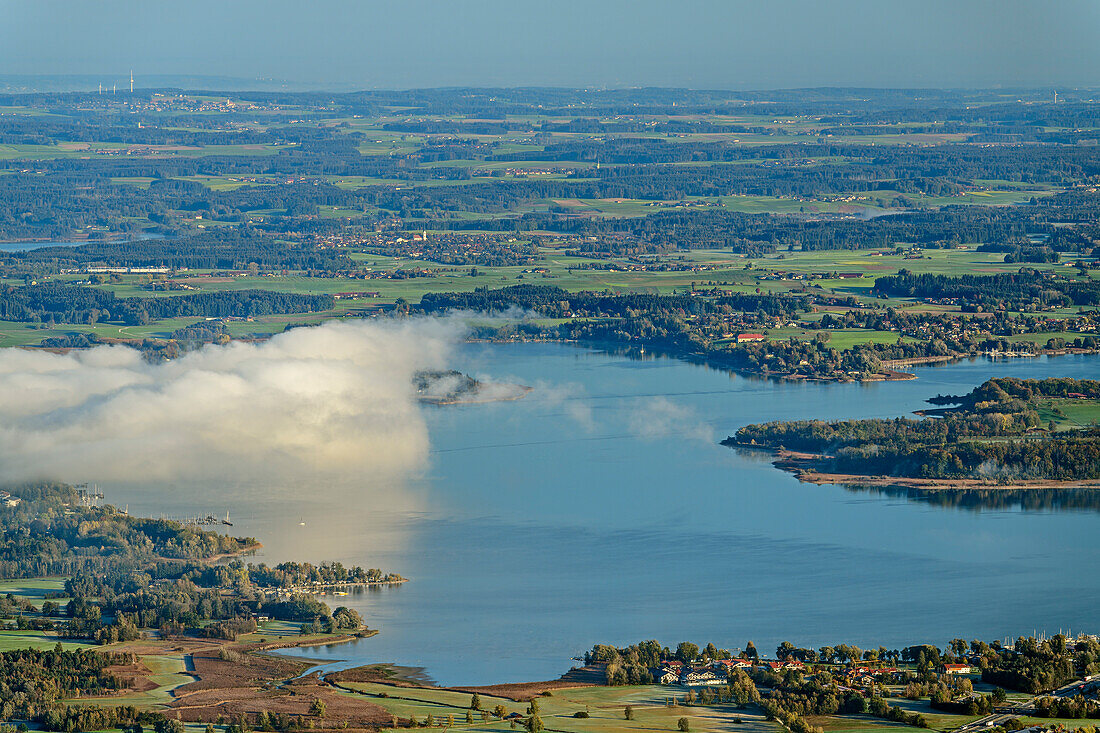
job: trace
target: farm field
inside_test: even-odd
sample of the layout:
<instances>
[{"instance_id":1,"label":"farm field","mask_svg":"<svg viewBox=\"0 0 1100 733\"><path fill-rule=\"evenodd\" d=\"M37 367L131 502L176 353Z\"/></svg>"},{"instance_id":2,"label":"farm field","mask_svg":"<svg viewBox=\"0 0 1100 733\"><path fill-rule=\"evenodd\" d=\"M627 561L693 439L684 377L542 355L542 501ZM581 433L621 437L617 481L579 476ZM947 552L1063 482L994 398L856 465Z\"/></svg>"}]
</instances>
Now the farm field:
<instances>
[{"instance_id":1,"label":"farm field","mask_svg":"<svg viewBox=\"0 0 1100 733\"><path fill-rule=\"evenodd\" d=\"M29 648L40 650L54 649L60 641L63 649L72 650L86 648L93 645L86 642L75 642L59 640L55 635L31 631L21 631L10 629L0 629L0 652Z\"/></svg>"},{"instance_id":2,"label":"farm field","mask_svg":"<svg viewBox=\"0 0 1100 733\"><path fill-rule=\"evenodd\" d=\"M666 704L673 697L682 698L682 693L655 685L620 687L581 687L554 690L550 697L537 697L541 716L547 729L567 733L610 733L614 731L638 731L675 730L678 718L688 717L692 730L711 732L735 730L751 733L777 733L782 730L779 724L767 721L755 710L740 710L731 705L701 708L681 705L670 707ZM429 715L444 722L453 714L456 727L490 731L509 731L511 726L501 721L483 722L476 712L473 726L466 726L465 716L470 700L470 693L434 689L395 687L387 684L346 682L341 684L361 692L399 717L414 717L422 721ZM481 694L482 709L489 710L500 704L509 712L525 713L528 704ZM626 705L633 707L635 719L629 722L623 718ZM574 717L577 712L587 712L588 718Z\"/></svg>"},{"instance_id":3,"label":"farm field","mask_svg":"<svg viewBox=\"0 0 1100 733\"><path fill-rule=\"evenodd\" d=\"M48 160L72 158L111 157L121 155L132 155L148 158L172 157L239 156L274 155L283 147L274 145L219 145L185 146L128 145L121 143L95 142L80 142L54 145L18 144L0 144L0 160Z\"/></svg>"},{"instance_id":4,"label":"farm field","mask_svg":"<svg viewBox=\"0 0 1100 733\"><path fill-rule=\"evenodd\" d=\"M473 269L443 265L424 258L389 256L361 248L346 250L355 263L381 274L423 270L429 276L389 278L308 277L300 274L223 276L202 269L179 274L175 277L193 290L149 290L149 275L119 275L113 281L94 286L124 298L175 298L191 293L254 290L301 294L373 293L377 295L341 299L328 312L278 316L258 316L250 320L231 321L227 326L234 337L272 334L292 323L314 323L330 318L376 314L400 299L416 305L424 294L503 287L520 284L554 285L569 291L601 291L666 295L715 286L734 293L822 292L868 299L876 277L907 269L916 273L951 275L1016 272L1019 266L1003 263L1003 255L966 249L926 250L918 260L892 253L875 256L874 252L790 251L754 258L723 250L693 250L657 260L692 269L660 271L602 268L608 261L589 256L572 256L557 246L540 249L539 273L526 266L483 266ZM183 317L151 321L145 325L0 322L0 347L34 345L46 338L81 333L124 339L166 338L172 331L200 322L204 319ZM859 342L893 343L897 334L834 332L830 346L845 349ZM943 314L958 309L891 297L870 302L899 307L918 313ZM1045 344L1048 339L1086 337L1084 333L1054 331L1011 335L1008 340ZM773 330L772 338L812 338L805 329ZM1066 308L1046 312L1049 319L1074 318L1081 309ZM61 274L45 280L80 282L82 275ZM1057 264L1035 266L1042 271L1066 272L1069 268ZM622 258L612 260L621 268L637 267L639 263ZM805 317L812 324L826 309ZM828 277L841 272L845 277Z\"/></svg>"},{"instance_id":5,"label":"farm field","mask_svg":"<svg viewBox=\"0 0 1100 733\"><path fill-rule=\"evenodd\" d=\"M1073 430L1094 425L1100 423L1100 401L1080 399L1053 399L1040 401L1038 410L1040 419L1044 422L1054 421L1061 430Z\"/></svg>"}]
</instances>

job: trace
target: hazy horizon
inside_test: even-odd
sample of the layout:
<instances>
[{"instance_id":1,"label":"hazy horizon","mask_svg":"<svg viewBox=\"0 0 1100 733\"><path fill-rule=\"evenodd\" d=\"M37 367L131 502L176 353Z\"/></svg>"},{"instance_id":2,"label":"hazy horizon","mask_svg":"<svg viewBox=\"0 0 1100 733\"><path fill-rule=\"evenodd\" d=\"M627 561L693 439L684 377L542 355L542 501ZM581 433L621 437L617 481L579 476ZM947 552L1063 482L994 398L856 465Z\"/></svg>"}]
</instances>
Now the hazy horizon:
<instances>
[{"instance_id":1,"label":"hazy horizon","mask_svg":"<svg viewBox=\"0 0 1100 733\"><path fill-rule=\"evenodd\" d=\"M144 77L218 77L328 90L458 87L669 87L734 90L822 87L907 88L1023 88L1100 86L1100 50L1091 39L1100 24L1100 6L1081 0L1049 5L1016 0L955 3L937 0L913 6L856 0L821 3L808 0L781 0L761 6L732 0L698 0L673 7L658 0L562 0L551 5L493 0L459 3L411 0L395 5L374 0L334 0L308 7L286 0L219 2L203 0L181 5L112 0L95 3L69 3L58 0L0 0L8 21L0 50L0 67L6 77L95 76L122 85L132 67L139 88Z\"/></svg>"},{"instance_id":2,"label":"hazy horizon","mask_svg":"<svg viewBox=\"0 0 1100 733\"><path fill-rule=\"evenodd\" d=\"M456 90L502 91L531 89L536 90L583 91L596 93L648 89L668 91L703 92L755 95L789 92L835 90L842 92L874 91L968 93L1028 93L1032 97L1045 99L1054 91L1058 92L1060 101L1081 101L1083 94L1091 95L1100 90L1100 83L1093 85L969 86L947 87L862 86L842 85L748 87L708 87L641 85L622 86L600 85L577 86L563 85L450 85L405 87L387 86L369 87L346 83L324 83L260 77L255 78L211 75L154 74L143 77L135 76L135 91L176 90L190 92L246 94L252 92L266 92L354 94L358 92L402 94L423 91ZM32 74L16 75L0 74L0 93L17 94L110 92L112 82L117 84L116 93L122 93L128 88L129 74L109 72L101 74Z\"/></svg>"}]
</instances>

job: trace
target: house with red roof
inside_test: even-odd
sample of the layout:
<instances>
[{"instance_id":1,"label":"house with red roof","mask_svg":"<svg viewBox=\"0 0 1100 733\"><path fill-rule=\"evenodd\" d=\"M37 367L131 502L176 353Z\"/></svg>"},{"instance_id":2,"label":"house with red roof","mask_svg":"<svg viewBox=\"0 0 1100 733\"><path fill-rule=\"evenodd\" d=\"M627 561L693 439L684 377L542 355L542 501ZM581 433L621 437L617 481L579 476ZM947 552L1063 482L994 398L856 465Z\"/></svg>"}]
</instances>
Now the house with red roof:
<instances>
[{"instance_id":1,"label":"house with red roof","mask_svg":"<svg viewBox=\"0 0 1100 733\"><path fill-rule=\"evenodd\" d=\"M968 664L945 664L943 668L944 674L969 674L973 672L972 666Z\"/></svg>"}]
</instances>

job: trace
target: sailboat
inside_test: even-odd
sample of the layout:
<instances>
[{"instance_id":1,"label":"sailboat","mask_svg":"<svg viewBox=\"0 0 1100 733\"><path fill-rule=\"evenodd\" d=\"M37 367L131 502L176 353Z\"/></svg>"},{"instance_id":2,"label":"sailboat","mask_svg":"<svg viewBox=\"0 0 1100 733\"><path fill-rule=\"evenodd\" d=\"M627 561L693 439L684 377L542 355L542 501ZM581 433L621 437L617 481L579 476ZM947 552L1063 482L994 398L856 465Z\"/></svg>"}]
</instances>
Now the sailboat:
<instances>
[{"instance_id":1,"label":"sailboat","mask_svg":"<svg viewBox=\"0 0 1100 733\"><path fill-rule=\"evenodd\" d=\"M222 524L226 526L233 526L233 524L230 520L230 514L228 510L227 511L224 520L222 520Z\"/></svg>"}]
</instances>

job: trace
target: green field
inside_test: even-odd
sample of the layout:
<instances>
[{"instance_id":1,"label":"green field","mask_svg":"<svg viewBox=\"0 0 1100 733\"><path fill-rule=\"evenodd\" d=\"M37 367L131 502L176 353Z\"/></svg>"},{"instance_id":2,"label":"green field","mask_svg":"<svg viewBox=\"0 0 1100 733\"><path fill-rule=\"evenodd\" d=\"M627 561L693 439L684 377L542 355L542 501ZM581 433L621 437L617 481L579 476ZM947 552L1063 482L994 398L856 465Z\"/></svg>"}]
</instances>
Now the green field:
<instances>
[{"instance_id":1,"label":"green field","mask_svg":"<svg viewBox=\"0 0 1100 733\"><path fill-rule=\"evenodd\" d=\"M679 705L669 708L665 702L673 696L683 702L683 690L649 685L625 687L589 687L555 690L551 697L539 697L540 715L547 730L568 733L610 733L614 731L675 731L679 717L688 717L692 731L713 732L735 730L747 733L780 733L783 728L779 724L767 721L754 709L739 710L731 705L706 707ZM350 687L365 693L372 702L403 718L412 716L422 721L429 715L445 724L449 715L454 715L456 727L466 728L465 713L470 700L470 694L436 689L405 688L373 683L345 683ZM482 708L490 710L500 703L509 712L525 713L527 704L482 694ZM483 724L479 714L475 714L474 730L504 731L512 729L507 723L494 720ZM624 720L625 705L634 707L635 720ZM576 712L588 712L589 718L574 718Z\"/></svg>"},{"instance_id":2,"label":"green field","mask_svg":"<svg viewBox=\"0 0 1100 733\"><path fill-rule=\"evenodd\" d=\"M109 323L87 324L58 324L52 327L43 327L45 324L29 324L20 322L0 321L0 348L4 347L34 345L40 343L44 338L63 336L70 333L94 334L107 338L166 338L173 330L204 320L200 318L174 318L151 323L141 326L129 326Z\"/></svg>"},{"instance_id":3,"label":"green field","mask_svg":"<svg viewBox=\"0 0 1100 733\"><path fill-rule=\"evenodd\" d=\"M0 581L0 594L6 595L11 594L17 598L29 600L40 606L47 593L64 593L66 578L44 578L21 579ZM64 597L62 601L68 601Z\"/></svg>"},{"instance_id":4,"label":"green field","mask_svg":"<svg viewBox=\"0 0 1100 733\"><path fill-rule=\"evenodd\" d=\"M1055 422L1060 430L1071 430L1086 427L1100 423L1100 400L1076 399L1067 398L1065 399L1044 399L1039 402L1039 416L1044 424L1051 421Z\"/></svg>"},{"instance_id":5,"label":"green field","mask_svg":"<svg viewBox=\"0 0 1100 733\"><path fill-rule=\"evenodd\" d=\"M124 155L127 150L135 150L138 157L160 157L249 156L273 155L287 146L273 145L219 145L185 146L129 145L121 143L93 142L85 143L63 143L55 145L17 144L0 144L0 160L45 160L71 158L108 157Z\"/></svg>"},{"instance_id":6,"label":"green field","mask_svg":"<svg viewBox=\"0 0 1100 733\"><path fill-rule=\"evenodd\" d=\"M60 640L51 633L28 631L22 631L11 629L0 629L0 651L7 651L24 648L45 649L53 649ZM85 648L93 645L86 643L61 641L62 647L68 650Z\"/></svg>"},{"instance_id":7,"label":"green field","mask_svg":"<svg viewBox=\"0 0 1100 733\"><path fill-rule=\"evenodd\" d=\"M907 259L891 253L874 257L870 252L794 251L750 259L724 250L691 250L664 260L697 267L696 271L659 271L575 269L586 264L608 261L567 255L559 248L543 248L539 264L548 273L523 273L527 266L479 267L477 276L471 276L467 266L447 266L420 258L392 257L365 250L349 250L348 255L360 265L381 273L431 267L433 276L399 279L316 278L297 275L202 278L203 271L187 272L193 286L205 292L253 289L308 294L351 292L378 292L380 297L341 300L327 313L265 316L249 321L232 321L227 328L234 337L280 332L287 324L369 314L401 298L416 304L425 293L473 290L478 287L496 288L521 283L552 285L571 291L636 292L670 294L713 284L734 292L788 292L805 288L820 288L838 294L867 298L877 276L893 273L903 267L918 273L947 274L1013 272L1019 267L1003 263L1003 255L966 249L926 250L921 259ZM34 345L46 338L73 333L93 333L106 338L165 338L174 330L202 321L198 318L174 318L139 326L117 324L34 324L0 321L0 347ZM121 275L118 282L96 286L113 292L120 297L171 298L194 291L148 291L148 275ZM896 341L897 334L833 331L830 346L844 348L859 343ZM916 312L943 313L958 309L897 299L873 301L880 304L911 308ZM1032 341L1043 345L1052 337L1074 338L1091 334L1046 332L1010 336L1012 341ZM773 329L772 338L812 338L813 333L805 329ZM827 275L838 272L863 274L858 278L791 279L794 274ZM1060 318L1077 315L1077 308L1045 313L1045 317ZM1058 264L1038 267L1070 274L1070 269ZM775 272L788 273L784 280L759 279ZM52 279L63 281L82 279L81 275L61 275ZM349 212L330 209L329 215L343 215ZM632 264L624 260L610 260L626 267ZM807 321L819 317L808 313Z\"/></svg>"},{"instance_id":8,"label":"green field","mask_svg":"<svg viewBox=\"0 0 1100 733\"><path fill-rule=\"evenodd\" d=\"M792 338L798 340L812 340L819 333L823 333L829 337L828 345L833 348L841 350L848 349L856 345L868 343L893 344L899 340L899 334L891 331L877 331L861 329L829 329L823 332L794 328L768 329L766 336L773 340L786 340Z\"/></svg>"}]
</instances>

